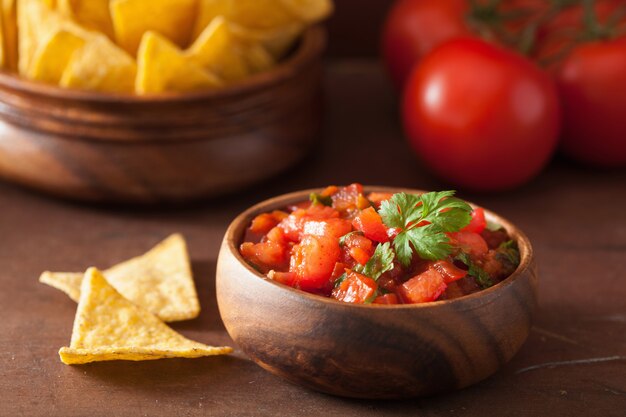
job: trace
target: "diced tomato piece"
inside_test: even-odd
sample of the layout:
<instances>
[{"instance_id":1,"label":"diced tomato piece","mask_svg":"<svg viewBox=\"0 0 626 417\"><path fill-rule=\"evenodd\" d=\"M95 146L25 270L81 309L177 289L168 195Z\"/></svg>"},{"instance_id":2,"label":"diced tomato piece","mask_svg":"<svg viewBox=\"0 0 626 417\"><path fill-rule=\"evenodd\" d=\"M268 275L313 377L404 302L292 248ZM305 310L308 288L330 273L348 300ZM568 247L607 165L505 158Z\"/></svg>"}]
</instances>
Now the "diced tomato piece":
<instances>
[{"instance_id":1,"label":"diced tomato piece","mask_svg":"<svg viewBox=\"0 0 626 417\"><path fill-rule=\"evenodd\" d=\"M478 258L486 255L489 249L486 242L479 234L470 232L457 232L449 234L451 244L456 247L460 248L464 252L468 253L470 256Z\"/></svg>"},{"instance_id":2,"label":"diced tomato piece","mask_svg":"<svg viewBox=\"0 0 626 417\"><path fill-rule=\"evenodd\" d=\"M353 247L355 248L350 248L349 252L352 258L360 264L365 265L368 261L370 259L371 255L370 253L358 247Z\"/></svg>"},{"instance_id":3,"label":"diced tomato piece","mask_svg":"<svg viewBox=\"0 0 626 417\"><path fill-rule=\"evenodd\" d=\"M483 208L477 207L472 211L471 216L471 220L469 224L460 231L462 232L471 232L481 234L485 229L487 224Z\"/></svg>"},{"instance_id":4,"label":"diced tomato piece","mask_svg":"<svg viewBox=\"0 0 626 417\"><path fill-rule=\"evenodd\" d=\"M354 228L362 232L368 238L377 242L388 242L389 238L387 234L387 229L383 223L381 217L374 208L370 207L360 211L358 215L353 220L352 224Z\"/></svg>"},{"instance_id":5,"label":"diced tomato piece","mask_svg":"<svg viewBox=\"0 0 626 417\"><path fill-rule=\"evenodd\" d=\"M274 227L281 221L289 215L281 210L276 210L271 213L263 213L255 217L252 221L249 229L252 233L265 234Z\"/></svg>"},{"instance_id":6,"label":"diced tomato piece","mask_svg":"<svg viewBox=\"0 0 626 417\"><path fill-rule=\"evenodd\" d=\"M447 286L442 275L434 269L429 269L424 272L410 279L398 287L398 292L402 299L407 303L420 303L434 301L445 291Z\"/></svg>"},{"instance_id":7,"label":"diced tomato piece","mask_svg":"<svg viewBox=\"0 0 626 417\"><path fill-rule=\"evenodd\" d=\"M376 281L368 277L347 269L347 277L341 284L332 291L332 297L341 301L353 303L364 303L373 297L378 287Z\"/></svg>"},{"instance_id":8,"label":"diced tomato piece","mask_svg":"<svg viewBox=\"0 0 626 417\"><path fill-rule=\"evenodd\" d=\"M377 297L374 299L373 304L385 304L389 305L394 304L399 304L399 300L396 294L392 293L388 293L388 294L381 295Z\"/></svg>"},{"instance_id":9,"label":"diced tomato piece","mask_svg":"<svg viewBox=\"0 0 626 417\"><path fill-rule=\"evenodd\" d=\"M285 245L287 245L288 241L283 230L279 227L274 227L266 234L264 240L279 243Z\"/></svg>"},{"instance_id":10,"label":"diced tomato piece","mask_svg":"<svg viewBox=\"0 0 626 417\"><path fill-rule=\"evenodd\" d=\"M375 249L373 244L371 240L364 236L356 233L352 233L347 236L344 242L344 246L348 248L348 252L352 258L362 265L364 265L369 259L372 256Z\"/></svg>"},{"instance_id":11,"label":"diced tomato piece","mask_svg":"<svg viewBox=\"0 0 626 417\"><path fill-rule=\"evenodd\" d=\"M459 268L452 263L447 261L438 261L434 263L429 267L435 270L441 274L443 278L445 283L450 283L460 279L467 275L467 271Z\"/></svg>"},{"instance_id":12,"label":"diced tomato piece","mask_svg":"<svg viewBox=\"0 0 626 417\"><path fill-rule=\"evenodd\" d=\"M331 207L315 204L306 209L298 209L292 213L278 224L278 227L282 228L285 233L285 235L291 242L298 242L302 237L305 223L309 221L324 220L339 217L339 213Z\"/></svg>"},{"instance_id":13,"label":"diced tomato piece","mask_svg":"<svg viewBox=\"0 0 626 417\"><path fill-rule=\"evenodd\" d=\"M268 277L273 280L281 283L285 285L291 286L293 287L296 281L297 277L295 273L291 272L281 272L272 270L268 272Z\"/></svg>"},{"instance_id":14,"label":"diced tomato piece","mask_svg":"<svg viewBox=\"0 0 626 417\"><path fill-rule=\"evenodd\" d=\"M325 287L328 283L333 272L336 262L338 262L341 252L337 238L323 236L304 235L300 243L292 248L289 271L295 273L297 277L296 286L306 291L314 291Z\"/></svg>"},{"instance_id":15,"label":"diced tomato piece","mask_svg":"<svg viewBox=\"0 0 626 417\"><path fill-rule=\"evenodd\" d=\"M360 195L362 199L363 186L360 184L355 183L348 186L340 188L337 192L332 195L333 204L333 208L339 211L343 212L349 210L353 210L359 207L359 203L362 205L363 201L359 202L359 197Z\"/></svg>"},{"instance_id":16,"label":"diced tomato piece","mask_svg":"<svg viewBox=\"0 0 626 417\"><path fill-rule=\"evenodd\" d=\"M368 200L374 204L376 208L379 208L381 203L384 201L389 200L393 195L393 193L373 192L367 195Z\"/></svg>"},{"instance_id":17,"label":"diced tomato piece","mask_svg":"<svg viewBox=\"0 0 626 417\"><path fill-rule=\"evenodd\" d=\"M336 186L328 186L319 194L326 197L333 195L339 191L339 188Z\"/></svg>"},{"instance_id":18,"label":"diced tomato piece","mask_svg":"<svg viewBox=\"0 0 626 417\"><path fill-rule=\"evenodd\" d=\"M334 267L333 271L331 275L331 280L334 281L338 278L344 273L346 268L344 263L340 262L337 262Z\"/></svg>"},{"instance_id":19,"label":"diced tomato piece","mask_svg":"<svg viewBox=\"0 0 626 417\"><path fill-rule=\"evenodd\" d=\"M287 246L274 242L264 242L255 244L250 242L246 242L241 245L240 252L244 258L261 269L265 273L272 269L286 269L289 262L289 252Z\"/></svg>"},{"instance_id":20,"label":"diced tomato piece","mask_svg":"<svg viewBox=\"0 0 626 417\"><path fill-rule=\"evenodd\" d=\"M330 218L332 219L320 220L312 220L304 222L303 234L309 234L319 236L326 236L333 237L337 239L351 232L352 228L350 221L338 218Z\"/></svg>"}]
</instances>

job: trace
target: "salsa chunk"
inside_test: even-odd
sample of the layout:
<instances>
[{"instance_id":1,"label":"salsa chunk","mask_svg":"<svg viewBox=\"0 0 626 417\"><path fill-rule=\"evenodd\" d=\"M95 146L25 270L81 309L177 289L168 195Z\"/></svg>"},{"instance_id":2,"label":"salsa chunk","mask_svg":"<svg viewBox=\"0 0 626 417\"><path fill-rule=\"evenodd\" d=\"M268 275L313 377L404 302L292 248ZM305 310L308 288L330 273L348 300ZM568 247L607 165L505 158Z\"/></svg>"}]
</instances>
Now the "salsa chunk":
<instances>
[{"instance_id":1,"label":"salsa chunk","mask_svg":"<svg viewBox=\"0 0 626 417\"><path fill-rule=\"evenodd\" d=\"M483 208L472 206L454 196L454 191L431 192L419 195L403 193L365 193L360 183L341 187L331 185L321 192L311 194L309 200L294 204L284 209L258 215L251 221L240 247L240 253L246 261L270 279L301 290L349 303L380 305L419 303L458 298L495 285L515 271L521 260L516 243L503 228L487 222Z\"/></svg>"}]
</instances>

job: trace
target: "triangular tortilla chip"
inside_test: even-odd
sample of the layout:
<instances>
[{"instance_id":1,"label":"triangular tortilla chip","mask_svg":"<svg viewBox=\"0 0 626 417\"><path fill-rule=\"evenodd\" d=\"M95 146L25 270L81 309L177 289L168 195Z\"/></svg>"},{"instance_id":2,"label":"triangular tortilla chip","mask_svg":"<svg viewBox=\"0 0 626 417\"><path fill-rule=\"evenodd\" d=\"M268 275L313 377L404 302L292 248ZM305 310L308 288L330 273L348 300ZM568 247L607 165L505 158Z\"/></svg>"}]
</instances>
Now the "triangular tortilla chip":
<instances>
[{"instance_id":1,"label":"triangular tortilla chip","mask_svg":"<svg viewBox=\"0 0 626 417\"><path fill-rule=\"evenodd\" d=\"M233 34L227 21L222 17L217 17L212 22L185 53L189 59L226 81L236 81L244 78L253 73L269 69L275 64L272 58L259 44L243 42Z\"/></svg>"},{"instance_id":2,"label":"triangular tortilla chip","mask_svg":"<svg viewBox=\"0 0 626 417\"><path fill-rule=\"evenodd\" d=\"M154 31L164 36L180 47L186 47L190 41L191 35L195 21L197 0L111 0L110 8L116 40L119 45L132 55L136 56L137 51L144 34L149 31Z\"/></svg>"},{"instance_id":3,"label":"triangular tortilla chip","mask_svg":"<svg viewBox=\"0 0 626 417\"><path fill-rule=\"evenodd\" d=\"M147 32L144 36L138 54L138 71L135 89L136 94L153 94L167 92L186 92L219 87L222 83L215 75L204 69L184 55L182 51L167 39L155 32Z\"/></svg>"},{"instance_id":4,"label":"triangular tortilla chip","mask_svg":"<svg viewBox=\"0 0 626 417\"><path fill-rule=\"evenodd\" d=\"M85 38L67 30L61 29L50 34L47 40L43 41L34 57L30 68L29 69L28 77L34 80L56 84L59 82L73 54L87 42Z\"/></svg>"},{"instance_id":5,"label":"triangular tortilla chip","mask_svg":"<svg viewBox=\"0 0 626 417\"><path fill-rule=\"evenodd\" d=\"M200 307L191 271L186 245L183 237L179 234L173 234L145 254L123 262L103 272L110 284L126 298L156 315L164 321L174 321L190 319L197 317L200 311ZM80 288L83 274L73 273L44 272L40 278L40 282L50 285L68 294L73 300L78 302L80 295Z\"/></svg>"},{"instance_id":6,"label":"triangular tortilla chip","mask_svg":"<svg viewBox=\"0 0 626 417\"><path fill-rule=\"evenodd\" d=\"M98 31L104 34L111 39L114 39L113 28L109 7L110 0L58 0L57 8L61 14L70 18L79 24L89 29Z\"/></svg>"},{"instance_id":7,"label":"triangular tortilla chip","mask_svg":"<svg viewBox=\"0 0 626 417\"><path fill-rule=\"evenodd\" d=\"M134 84L137 71L137 66L134 59L105 36L100 34L95 36L81 48L74 53L60 80L60 86L68 88L117 93L132 93L134 89Z\"/></svg>"},{"instance_id":8,"label":"triangular tortilla chip","mask_svg":"<svg viewBox=\"0 0 626 417\"><path fill-rule=\"evenodd\" d=\"M62 362L66 364L80 364L97 361L118 360L129 360L133 361L180 357L187 358L226 354L232 352L231 347L213 347L189 340L167 326L154 315L130 302L114 289L97 269L91 268L86 272L81 285L81 295L74 322L70 346L61 348L59 352Z\"/></svg>"}]
</instances>

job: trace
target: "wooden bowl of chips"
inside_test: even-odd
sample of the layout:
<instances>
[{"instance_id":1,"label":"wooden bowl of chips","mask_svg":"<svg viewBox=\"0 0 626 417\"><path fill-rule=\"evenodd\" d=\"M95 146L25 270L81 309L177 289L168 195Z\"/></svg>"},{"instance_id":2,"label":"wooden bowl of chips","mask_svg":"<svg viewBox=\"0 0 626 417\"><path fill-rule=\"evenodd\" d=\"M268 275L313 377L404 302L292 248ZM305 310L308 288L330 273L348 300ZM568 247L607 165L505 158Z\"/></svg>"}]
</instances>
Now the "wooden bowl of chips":
<instances>
[{"instance_id":1,"label":"wooden bowl of chips","mask_svg":"<svg viewBox=\"0 0 626 417\"><path fill-rule=\"evenodd\" d=\"M527 338L537 303L537 279L532 247L526 236L513 224L492 212L486 211L487 219L501 225L518 244L522 261L514 273L493 287L456 299L419 304L381 305L350 304L307 293L268 279L245 262L238 249L250 221L258 214L282 208L307 199L310 193L322 190L308 190L276 197L254 206L237 217L227 229L218 258L216 281L219 311L229 335L251 359L270 372L302 386L334 395L358 398L403 398L432 395L463 388L487 378L512 358ZM401 190L376 187L367 191L421 193L415 190Z\"/></svg>"},{"instance_id":2,"label":"wooden bowl of chips","mask_svg":"<svg viewBox=\"0 0 626 417\"><path fill-rule=\"evenodd\" d=\"M324 29L316 26L308 29L292 52L273 69L222 89L202 92L139 96L71 90L30 81L0 71L0 177L33 188L57 195L82 200L151 203L165 201L175 202L221 194L268 178L293 165L303 157L313 142L321 122L321 58L327 40Z\"/></svg>"}]
</instances>

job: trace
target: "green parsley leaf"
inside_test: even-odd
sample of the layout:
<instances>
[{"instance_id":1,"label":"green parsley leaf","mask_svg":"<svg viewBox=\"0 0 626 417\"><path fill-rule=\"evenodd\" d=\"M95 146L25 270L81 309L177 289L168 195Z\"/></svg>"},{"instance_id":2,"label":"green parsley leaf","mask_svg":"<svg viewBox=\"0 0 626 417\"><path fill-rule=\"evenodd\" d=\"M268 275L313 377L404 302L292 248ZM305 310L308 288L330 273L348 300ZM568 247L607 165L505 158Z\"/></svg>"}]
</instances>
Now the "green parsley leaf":
<instances>
[{"instance_id":1,"label":"green parsley leaf","mask_svg":"<svg viewBox=\"0 0 626 417\"><path fill-rule=\"evenodd\" d=\"M384 223L389 227L402 229L393 242L397 256L402 265L406 266L410 264L414 251L423 259L436 260L444 258L452 252L446 232L455 232L470 224L472 208L466 202L454 197L455 191L443 191L427 193L420 195L401 193L394 194L389 200L382 202L379 212ZM430 223L423 226L417 227L420 222Z\"/></svg>"},{"instance_id":2,"label":"green parsley leaf","mask_svg":"<svg viewBox=\"0 0 626 417\"><path fill-rule=\"evenodd\" d=\"M376 280L384 273L392 270L394 267L393 261L395 257L394 251L391 247L389 242L377 245L374 253L365 265L358 264L352 269L356 272Z\"/></svg>"},{"instance_id":3,"label":"green parsley leaf","mask_svg":"<svg viewBox=\"0 0 626 417\"><path fill-rule=\"evenodd\" d=\"M324 196L320 194L315 193L311 193L309 196L310 201L314 204L318 204L326 206L332 206L332 198L329 196Z\"/></svg>"},{"instance_id":4,"label":"green parsley leaf","mask_svg":"<svg viewBox=\"0 0 626 417\"><path fill-rule=\"evenodd\" d=\"M359 235L363 236L363 232L359 231L352 231L343 236L339 238L339 243L340 247L344 247L346 243L346 240L349 236L354 235Z\"/></svg>"},{"instance_id":5,"label":"green parsley leaf","mask_svg":"<svg viewBox=\"0 0 626 417\"><path fill-rule=\"evenodd\" d=\"M461 251L459 254L455 256L455 260L460 261L468 267L468 275L472 276L480 287L484 289L493 286L493 283L489 274L473 262L468 254Z\"/></svg>"}]
</instances>

